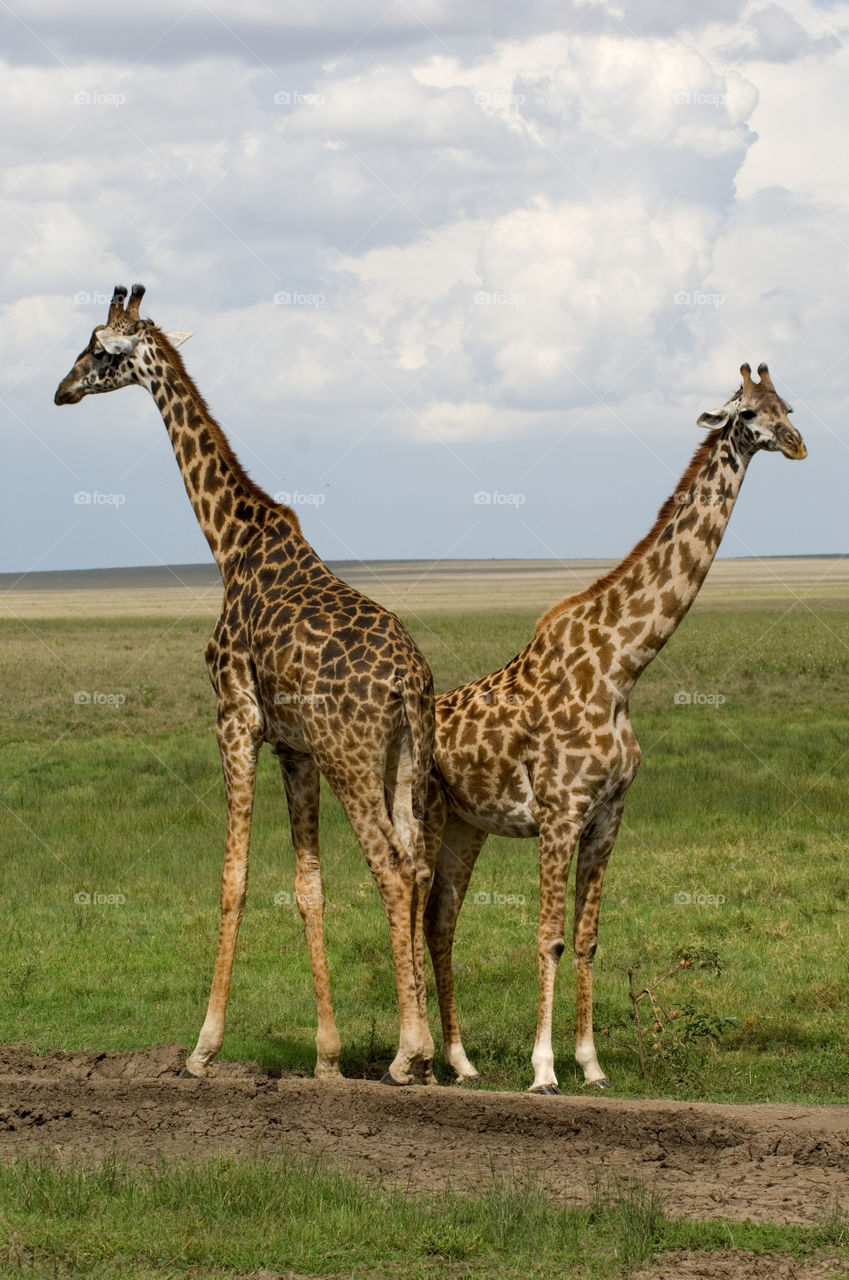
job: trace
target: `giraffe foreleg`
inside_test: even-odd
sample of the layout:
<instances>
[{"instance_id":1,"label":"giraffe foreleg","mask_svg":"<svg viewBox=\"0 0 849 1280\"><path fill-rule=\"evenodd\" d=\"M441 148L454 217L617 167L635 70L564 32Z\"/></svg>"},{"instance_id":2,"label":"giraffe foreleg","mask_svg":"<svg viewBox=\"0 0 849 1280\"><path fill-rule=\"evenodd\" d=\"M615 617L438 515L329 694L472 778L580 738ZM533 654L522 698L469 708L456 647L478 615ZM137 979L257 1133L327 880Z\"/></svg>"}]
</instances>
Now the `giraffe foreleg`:
<instances>
[{"instance_id":1,"label":"giraffe foreleg","mask_svg":"<svg viewBox=\"0 0 849 1280\"><path fill-rule=\"evenodd\" d=\"M556 975L560 959L565 948L564 929L566 888L571 860L580 832L580 823L561 815L546 816L540 826L540 912L538 937L539 991L537 1030L532 1057L534 1079L530 1091L534 1093L556 1094L560 1092L554 1068L552 1041L553 1000Z\"/></svg>"},{"instance_id":2,"label":"giraffe foreleg","mask_svg":"<svg viewBox=\"0 0 849 1280\"><path fill-rule=\"evenodd\" d=\"M434 970L441 1016L443 1040L443 1056L459 1081L478 1078L478 1073L467 1057L462 1044L455 999L452 962L454 937L458 917L476 860L486 838L486 833L471 826L458 817L450 816L440 835L432 826L428 838L439 842L435 874L425 912L424 928Z\"/></svg>"},{"instance_id":3,"label":"giraffe foreleg","mask_svg":"<svg viewBox=\"0 0 849 1280\"><path fill-rule=\"evenodd\" d=\"M287 798L295 860L295 891L297 904L303 920L309 953L317 1009L316 1060L314 1075L318 1078L339 1078L341 1074L339 1064L341 1042L333 1014L323 929L324 903L324 887L319 858L318 827L320 796L320 776L318 768L310 756L280 751L278 755Z\"/></svg>"},{"instance_id":4,"label":"giraffe foreleg","mask_svg":"<svg viewBox=\"0 0 849 1280\"><path fill-rule=\"evenodd\" d=\"M610 1084L599 1064L595 1047L593 1029L593 960L597 944L599 913L603 879L609 857L618 832L624 808L624 795L596 815L581 840L577 861L573 941L576 972L576 1061L583 1071L585 1082L606 1090Z\"/></svg>"},{"instance_id":5,"label":"giraffe foreleg","mask_svg":"<svg viewBox=\"0 0 849 1280\"><path fill-rule=\"evenodd\" d=\"M188 1075L202 1076L210 1073L210 1064L221 1048L237 938L245 904L247 889L250 828L254 793L257 757L260 741L256 725L245 716L219 717L217 732L223 767L227 799L227 829L225 855L220 894L221 916L215 967L206 1016L195 1048L187 1060L185 1070Z\"/></svg>"}]
</instances>

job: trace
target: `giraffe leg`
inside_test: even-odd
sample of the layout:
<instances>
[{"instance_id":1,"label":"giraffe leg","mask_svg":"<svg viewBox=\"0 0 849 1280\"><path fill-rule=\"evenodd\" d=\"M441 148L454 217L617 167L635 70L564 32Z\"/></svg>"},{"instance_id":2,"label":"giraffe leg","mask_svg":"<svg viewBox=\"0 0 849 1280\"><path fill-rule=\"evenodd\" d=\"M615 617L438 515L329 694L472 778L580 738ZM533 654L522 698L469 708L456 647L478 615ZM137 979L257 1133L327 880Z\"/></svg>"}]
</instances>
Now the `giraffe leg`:
<instances>
[{"instance_id":1,"label":"giraffe leg","mask_svg":"<svg viewBox=\"0 0 849 1280\"><path fill-rule=\"evenodd\" d=\"M624 796L596 817L581 839L576 868L576 890L573 940L576 971L576 1060L584 1073L585 1082L606 1090L610 1085L598 1062L593 1033L593 961L597 943L599 913L603 879L610 853L618 833L624 807Z\"/></svg>"},{"instance_id":2,"label":"giraffe leg","mask_svg":"<svg viewBox=\"0 0 849 1280\"><path fill-rule=\"evenodd\" d=\"M539 997L537 1031L532 1057L534 1079L530 1092L556 1095L560 1092L555 1072L552 1038L553 999L557 969L565 946L564 927L566 888L571 858L580 833L580 823L557 815L544 818L540 830L540 914L538 935Z\"/></svg>"},{"instance_id":3,"label":"giraffe leg","mask_svg":"<svg viewBox=\"0 0 849 1280\"><path fill-rule=\"evenodd\" d=\"M341 1043L332 1008L323 931L324 887L319 861L318 830L320 791L320 776L318 768L310 756L281 751L278 755L287 798L295 857L295 895L304 924L310 959L317 1008L316 1063L314 1074L317 1078L340 1078L339 1060Z\"/></svg>"},{"instance_id":4,"label":"giraffe leg","mask_svg":"<svg viewBox=\"0 0 849 1280\"><path fill-rule=\"evenodd\" d=\"M412 931L415 916L414 893L420 868L395 831L386 812L383 779L376 779L374 786L353 796L340 791L340 798L364 853L377 886L388 921L400 1017L400 1034L398 1051L384 1078L386 1084L428 1083L432 1073L433 1044L425 1018L423 1023L417 989Z\"/></svg>"},{"instance_id":5,"label":"giraffe leg","mask_svg":"<svg viewBox=\"0 0 849 1280\"><path fill-rule=\"evenodd\" d=\"M425 932L435 974L443 1032L443 1056L459 1081L478 1078L478 1073L467 1057L462 1045L454 993L452 962L453 943L457 920L475 863L487 835L453 815L447 821L441 834L434 878L425 914Z\"/></svg>"},{"instance_id":6,"label":"giraffe leg","mask_svg":"<svg viewBox=\"0 0 849 1280\"><path fill-rule=\"evenodd\" d=\"M227 828L225 857L220 891L221 915L217 952L211 991L206 1016L195 1048L187 1060L185 1070L188 1075L202 1076L209 1073L209 1065L221 1047L237 937L246 900L250 827L255 784L256 762L260 741L255 725L246 723L246 717L219 719L218 736L227 793Z\"/></svg>"}]
</instances>

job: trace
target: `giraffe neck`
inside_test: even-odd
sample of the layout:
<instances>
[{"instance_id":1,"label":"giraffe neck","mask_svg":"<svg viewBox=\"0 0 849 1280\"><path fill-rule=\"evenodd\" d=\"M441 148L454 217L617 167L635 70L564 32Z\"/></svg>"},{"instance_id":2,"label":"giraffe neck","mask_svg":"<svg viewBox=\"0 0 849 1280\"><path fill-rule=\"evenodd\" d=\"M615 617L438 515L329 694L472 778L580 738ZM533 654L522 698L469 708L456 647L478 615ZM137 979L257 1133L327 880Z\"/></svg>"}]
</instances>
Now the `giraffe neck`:
<instances>
[{"instance_id":1,"label":"giraffe neck","mask_svg":"<svg viewBox=\"0 0 849 1280\"><path fill-rule=\"evenodd\" d=\"M138 380L153 396L167 429L189 498L202 531L223 576L228 562L263 525L272 511L279 516L288 510L280 507L249 478L236 457L220 426L213 417L176 351L152 325L144 359L140 362Z\"/></svg>"},{"instance_id":2,"label":"giraffe neck","mask_svg":"<svg viewBox=\"0 0 849 1280\"><path fill-rule=\"evenodd\" d=\"M751 454L744 452L732 434L716 431L701 445L672 495L665 502L651 531L616 568L582 593L563 602L542 619L558 627L558 643L580 663L582 646L594 653L605 677L626 697L641 673L665 644L689 610L716 555L737 498Z\"/></svg>"}]
</instances>

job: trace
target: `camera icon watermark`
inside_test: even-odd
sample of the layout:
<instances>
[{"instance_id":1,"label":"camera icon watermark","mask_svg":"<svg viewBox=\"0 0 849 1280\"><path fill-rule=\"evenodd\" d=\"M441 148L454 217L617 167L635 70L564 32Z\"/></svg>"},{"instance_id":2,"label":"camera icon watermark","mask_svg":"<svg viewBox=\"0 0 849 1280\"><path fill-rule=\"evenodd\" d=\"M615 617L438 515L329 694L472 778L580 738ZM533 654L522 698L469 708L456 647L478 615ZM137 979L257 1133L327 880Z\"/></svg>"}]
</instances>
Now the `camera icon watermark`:
<instances>
[{"instance_id":1,"label":"camera icon watermark","mask_svg":"<svg viewBox=\"0 0 849 1280\"><path fill-rule=\"evenodd\" d=\"M524 505L527 499L525 493L508 493L497 491L476 491L473 496L473 503L477 505L510 506L518 508Z\"/></svg>"},{"instance_id":2,"label":"camera icon watermark","mask_svg":"<svg viewBox=\"0 0 849 1280\"><path fill-rule=\"evenodd\" d=\"M673 896L673 904L679 906L722 906L726 901L725 894L702 892L676 891Z\"/></svg>"},{"instance_id":3,"label":"camera icon watermark","mask_svg":"<svg viewBox=\"0 0 849 1280\"><path fill-rule=\"evenodd\" d=\"M727 696L719 692L712 692L677 690L673 695L673 704L677 706L709 706L717 708L725 704L727 700Z\"/></svg>"},{"instance_id":4,"label":"camera icon watermark","mask_svg":"<svg viewBox=\"0 0 849 1280\"><path fill-rule=\"evenodd\" d=\"M78 491L73 494L73 504L80 506L104 506L118 509L126 503L126 495L121 493L104 493L97 491Z\"/></svg>"},{"instance_id":5,"label":"camera icon watermark","mask_svg":"<svg viewBox=\"0 0 849 1280\"><path fill-rule=\"evenodd\" d=\"M98 891L91 892L85 891L74 892L73 900L75 905L86 906L121 906L126 904L127 898L123 893L109 893Z\"/></svg>"}]
</instances>

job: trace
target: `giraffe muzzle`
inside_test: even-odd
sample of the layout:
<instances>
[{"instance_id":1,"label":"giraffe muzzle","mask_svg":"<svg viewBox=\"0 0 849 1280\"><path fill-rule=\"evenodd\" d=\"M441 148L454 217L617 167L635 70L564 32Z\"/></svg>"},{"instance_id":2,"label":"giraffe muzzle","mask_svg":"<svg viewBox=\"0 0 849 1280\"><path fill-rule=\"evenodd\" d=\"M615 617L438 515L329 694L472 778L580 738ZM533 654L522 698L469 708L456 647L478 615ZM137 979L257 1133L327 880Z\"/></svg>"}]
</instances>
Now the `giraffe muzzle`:
<instances>
[{"instance_id":1,"label":"giraffe muzzle","mask_svg":"<svg viewBox=\"0 0 849 1280\"><path fill-rule=\"evenodd\" d=\"M79 403L83 397L76 389L69 387L63 382L59 385L54 396L54 401L55 405L59 406Z\"/></svg>"},{"instance_id":2,"label":"giraffe muzzle","mask_svg":"<svg viewBox=\"0 0 849 1280\"><path fill-rule=\"evenodd\" d=\"M804 460L807 456L807 449L801 436L796 430L782 432L776 436L779 449L785 457L791 460Z\"/></svg>"}]
</instances>

